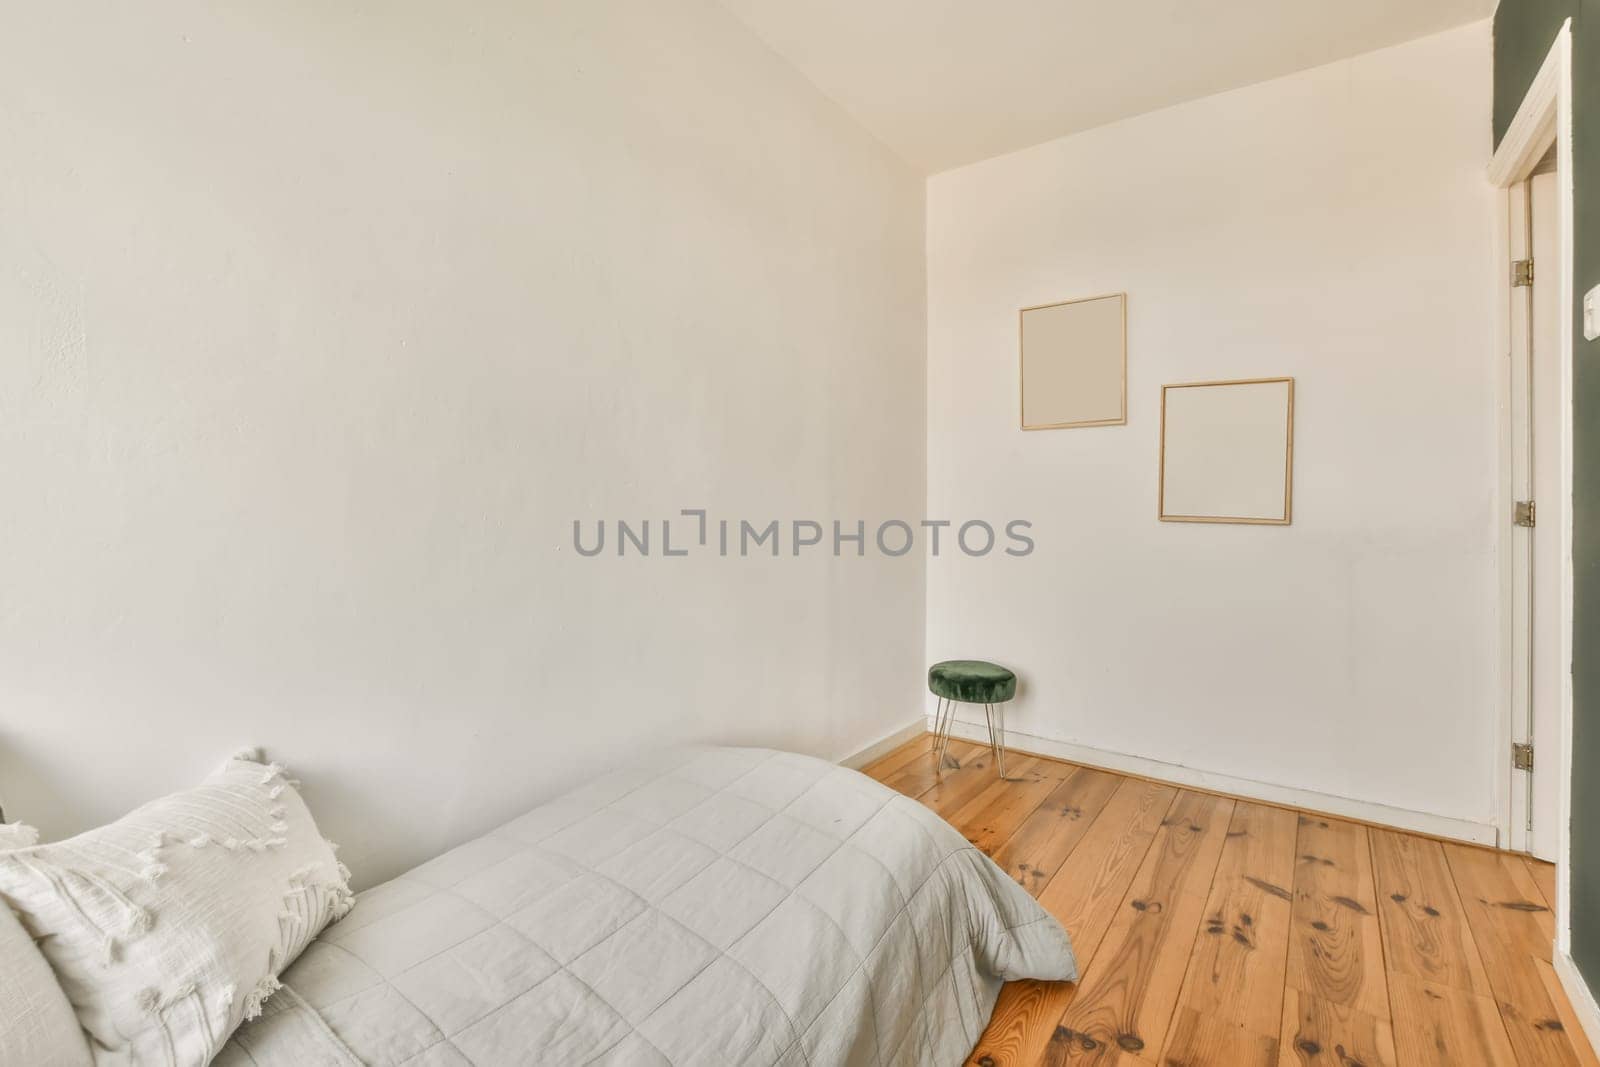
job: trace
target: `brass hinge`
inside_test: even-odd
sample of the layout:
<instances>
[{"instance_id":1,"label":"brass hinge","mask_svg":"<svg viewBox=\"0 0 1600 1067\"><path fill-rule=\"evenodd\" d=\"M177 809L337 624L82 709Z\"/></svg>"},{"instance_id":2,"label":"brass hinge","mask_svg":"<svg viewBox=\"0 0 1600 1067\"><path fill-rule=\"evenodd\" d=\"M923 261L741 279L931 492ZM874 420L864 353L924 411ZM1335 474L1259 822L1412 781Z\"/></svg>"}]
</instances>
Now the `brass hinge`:
<instances>
[{"instance_id":1,"label":"brass hinge","mask_svg":"<svg viewBox=\"0 0 1600 1067\"><path fill-rule=\"evenodd\" d=\"M1514 260L1511 265L1511 287L1525 287L1532 286L1534 281L1534 263L1533 258Z\"/></svg>"},{"instance_id":2,"label":"brass hinge","mask_svg":"<svg viewBox=\"0 0 1600 1067\"><path fill-rule=\"evenodd\" d=\"M1516 501L1514 512L1514 526L1531 528L1536 526L1536 508L1534 500Z\"/></svg>"},{"instance_id":3,"label":"brass hinge","mask_svg":"<svg viewBox=\"0 0 1600 1067\"><path fill-rule=\"evenodd\" d=\"M1518 742L1512 744L1513 765L1515 770L1532 771L1534 766L1534 750L1532 742Z\"/></svg>"}]
</instances>

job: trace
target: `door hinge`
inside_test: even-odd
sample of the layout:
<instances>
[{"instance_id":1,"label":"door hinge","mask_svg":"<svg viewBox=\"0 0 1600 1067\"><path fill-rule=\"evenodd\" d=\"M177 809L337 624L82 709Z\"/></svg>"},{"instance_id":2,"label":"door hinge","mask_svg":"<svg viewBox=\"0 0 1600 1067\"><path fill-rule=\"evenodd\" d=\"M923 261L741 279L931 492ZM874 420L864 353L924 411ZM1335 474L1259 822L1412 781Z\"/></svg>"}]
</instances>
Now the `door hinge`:
<instances>
[{"instance_id":1,"label":"door hinge","mask_svg":"<svg viewBox=\"0 0 1600 1067\"><path fill-rule=\"evenodd\" d=\"M1513 765L1514 769L1524 771L1532 771L1534 767L1534 748L1532 742L1513 742L1512 747Z\"/></svg>"},{"instance_id":2,"label":"door hinge","mask_svg":"<svg viewBox=\"0 0 1600 1067\"><path fill-rule=\"evenodd\" d=\"M1530 258L1511 261L1511 287L1525 287L1532 286L1534 281L1534 260Z\"/></svg>"},{"instance_id":3,"label":"door hinge","mask_svg":"<svg viewBox=\"0 0 1600 1067\"><path fill-rule=\"evenodd\" d=\"M1536 526L1536 508L1534 500L1516 501L1514 511L1514 526L1531 528Z\"/></svg>"}]
</instances>

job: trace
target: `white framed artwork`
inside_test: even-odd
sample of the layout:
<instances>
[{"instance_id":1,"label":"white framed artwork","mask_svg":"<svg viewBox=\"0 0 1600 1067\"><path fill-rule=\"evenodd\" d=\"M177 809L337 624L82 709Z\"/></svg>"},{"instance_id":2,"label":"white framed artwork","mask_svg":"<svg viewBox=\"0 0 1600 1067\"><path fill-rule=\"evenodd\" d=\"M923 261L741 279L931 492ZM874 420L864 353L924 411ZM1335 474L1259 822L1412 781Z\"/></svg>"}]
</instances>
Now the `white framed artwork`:
<instances>
[{"instance_id":1,"label":"white framed artwork","mask_svg":"<svg viewBox=\"0 0 1600 1067\"><path fill-rule=\"evenodd\" d=\"M1286 377L1172 384L1162 386L1158 516L1161 521L1289 525L1292 515L1294 379Z\"/></svg>"},{"instance_id":2,"label":"white framed artwork","mask_svg":"<svg viewBox=\"0 0 1600 1067\"><path fill-rule=\"evenodd\" d=\"M1020 309L1019 318L1021 429L1029 430L1116 425L1126 423L1126 294L1118 293Z\"/></svg>"}]
</instances>

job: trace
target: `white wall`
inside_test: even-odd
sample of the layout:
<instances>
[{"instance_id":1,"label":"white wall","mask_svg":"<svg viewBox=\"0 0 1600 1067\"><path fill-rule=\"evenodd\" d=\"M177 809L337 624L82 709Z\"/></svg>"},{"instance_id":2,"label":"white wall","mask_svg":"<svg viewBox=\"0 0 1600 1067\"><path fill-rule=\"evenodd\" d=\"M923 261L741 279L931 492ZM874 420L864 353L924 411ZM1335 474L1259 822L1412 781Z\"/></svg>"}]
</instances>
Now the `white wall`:
<instances>
[{"instance_id":1,"label":"white wall","mask_svg":"<svg viewBox=\"0 0 1600 1067\"><path fill-rule=\"evenodd\" d=\"M718 8L696 0L539 3L121 3L81 0L12 7L0 43L0 789L9 813L61 836L194 780L240 743L257 742L288 763L364 885L570 786L621 751L683 738L762 743L839 757L904 724L921 707L923 564L906 559L581 559L571 549L571 520L660 518L697 505L731 517L918 517L924 501L923 182Z\"/></svg>"},{"instance_id":2,"label":"white wall","mask_svg":"<svg viewBox=\"0 0 1600 1067\"><path fill-rule=\"evenodd\" d=\"M1491 332L1489 141L1490 42L1487 22L1084 133L933 177L928 189L929 512L1008 512L1034 520L1038 551L1028 559L971 561L954 554L929 562L928 657L984 656L1015 665L1023 684L1008 725L1027 734L1227 776L1231 788L1267 783L1485 825L1494 819L1493 781L1505 758L1496 730L1496 378ZM1278 374L1297 377L1293 526L1162 524L1155 518L1160 384ZM1123 289L1129 294L1129 416L1127 426L1021 433L1018 424L1016 308Z\"/></svg>"}]
</instances>

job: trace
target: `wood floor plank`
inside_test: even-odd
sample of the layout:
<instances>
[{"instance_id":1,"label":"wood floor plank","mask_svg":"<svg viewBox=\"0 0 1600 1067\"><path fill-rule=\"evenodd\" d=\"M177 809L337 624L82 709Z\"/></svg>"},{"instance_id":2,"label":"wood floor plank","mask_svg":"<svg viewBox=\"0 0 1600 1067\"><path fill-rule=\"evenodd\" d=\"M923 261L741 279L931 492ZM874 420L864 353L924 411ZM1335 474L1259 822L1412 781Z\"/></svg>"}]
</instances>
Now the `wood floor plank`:
<instances>
[{"instance_id":1,"label":"wood floor plank","mask_svg":"<svg viewBox=\"0 0 1600 1067\"><path fill-rule=\"evenodd\" d=\"M1334 1003L1289 986L1285 989L1279 1060L1280 1067L1397 1067L1393 1030L1389 1019L1370 1015L1345 1005Z\"/></svg>"},{"instance_id":2,"label":"wood floor plank","mask_svg":"<svg viewBox=\"0 0 1600 1067\"><path fill-rule=\"evenodd\" d=\"M1408 975L1425 983L1442 984L1480 997L1493 993L1440 842L1398 832L1372 829L1370 835L1380 924L1388 973ZM1414 1002L1435 1002L1430 996L1411 997Z\"/></svg>"},{"instance_id":3,"label":"wood floor plank","mask_svg":"<svg viewBox=\"0 0 1600 1067\"><path fill-rule=\"evenodd\" d=\"M1553 941L1554 917L1520 856L1453 844L1443 846L1517 1061L1527 1067L1574 1067L1580 1061L1557 1008L1541 976L1539 963L1549 964Z\"/></svg>"},{"instance_id":4,"label":"wood floor plank","mask_svg":"<svg viewBox=\"0 0 1600 1067\"><path fill-rule=\"evenodd\" d=\"M861 768L861 773L880 781L930 753L934 738L932 734L925 733L915 737Z\"/></svg>"},{"instance_id":5,"label":"wood floor plank","mask_svg":"<svg viewBox=\"0 0 1600 1067\"><path fill-rule=\"evenodd\" d=\"M1576 1060L1583 1067L1600 1067L1600 1059L1589 1041L1580 1021L1553 966L1539 959L1536 965L1548 996L1556 1010L1563 1030L1572 1046Z\"/></svg>"},{"instance_id":6,"label":"wood floor plank","mask_svg":"<svg viewBox=\"0 0 1600 1067\"><path fill-rule=\"evenodd\" d=\"M1097 953L1095 964L1084 976L1046 1051L1045 1064L1108 1064L1134 1058L1154 1063L1170 1024L1227 834L1235 800L1183 791L1169 811Z\"/></svg>"},{"instance_id":7,"label":"wood floor plank","mask_svg":"<svg viewBox=\"0 0 1600 1067\"><path fill-rule=\"evenodd\" d=\"M1015 752L1008 749L1006 755L1006 766L1008 777L1013 777L1014 763L1020 764L1024 760L1028 761L1028 766L1032 775L1055 779L1059 783L1082 769L1078 765L1044 756Z\"/></svg>"},{"instance_id":8,"label":"wood floor plank","mask_svg":"<svg viewBox=\"0 0 1600 1067\"><path fill-rule=\"evenodd\" d=\"M883 784L909 797L917 799L941 781L941 770L931 749L927 754L881 779ZM964 741L951 739L948 754L964 766L982 753L986 756L987 750L981 750L976 746ZM944 773L951 773L947 768Z\"/></svg>"},{"instance_id":9,"label":"wood floor plank","mask_svg":"<svg viewBox=\"0 0 1600 1067\"><path fill-rule=\"evenodd\" d=\"M1055 875L1125 780L1119 776L1087 768L1075 768L1073 773L1057 784L1047 798L1022 824L1005 844L991 855L995 862L1035 898Z\"/></svg>"},{"instance_id":10,"label":"wood floor plank","mask_svg":"<svg viewBox=\"0 0 1600 1067\"><path fill-rule=\"evenodd\" d=\"M1240 801L1236 804L1206 906L1204 922L1196 941L1161 1064L1168 1067L1272 1067L1277 1062L1282 1022L1282 1003L1291 915L1298 819L1293 811Z\"/></svg>"},{"instance_id":11,"label":"wood floor plank","mask_svg":"<svg viewBox=\"0 0 1600 1067\"><path fill-rule=\"evenodd\" d=\"M1375 1018L1388 1019L1390 1010L1367 827L1319 816L1299 815L1293 912L1286 984L1331 1004L1348 1007Z\"/></svg>"},{"instance_id":12,"label":"wood floor plank","mask_svg":"<svg viewBox=\"0 0 1600 1067\"><path fill-rule=\"evenodd\" d=\"M968 1062L973 1067L1030 1067L1037 1063L1120 1064L1126 1067L1498 1067L1599 1067L1549 961L1553 931L1554 870L1540 861L1223 797L1020 753L1007 758L1018 782L999 782L987 747L952 739L960 769L935 767L926 739L915 739L870 767L874 776L942 813L1063 922L1073 938L1082 977L1079 983L1013 982L1004 986L989 1025ZM1189 861L1209 876L1187 872L1168 854L1178 834L1214 843L1214 857ZM1179 816L1205 804L1227 806L1226 833ZM1275 913L1288 915L1277 983L1271 978ZM1293 819L1292 872L1258 861L1261 854L1282 855ZM1276 983L1282 1011L1274 1034L1270 1016ZM1175 894L1152 890L1176 882Z\"/></svg>"},{"instance_id":13,"label":"wood floor plank","mask_svg":"<svg viewBox=\"0 0 1600 1067\"><path fill-rule=\"evenodd\" d=\"M1527 856L1523 858L1533 881L1539 889L1544 901L1554 914L1558 909L1556 878L1556 868L1554 864Z\"/></svg>"},{"instance_id":14,"label":"wood floor plank","mask_svg":"<svg viewBox=\"0 0 1600 1067\"><path fill-rule=\"evenodd\" d=\"M1390 974L1392 1013L1395 1020L1394 1037L1399 1067L1518 1067L1496 1004L1491 997L1475 994L1450 985L1419 979L1407 973Z\"/></svg>"},{"instance_id":15,"label":"wood floor plank","mask_svg":"<svg viewBox=\"0 0 1600 1067\"><path fill-rule=\"evenodd\" d=\"M1035 768L1039 761L1032 757L1007 759L1008 779L999 779L990 750L984 748L963 759L960 769L945 769L937 782L917 799L946 820L955 819L960 811L981 794L998 785L1001 791L1049 781Z\"/></svg>"},{"instance_id":16,"label":"wood floor plank","mask_svg":"<svg viewBox=\"0 0 1600 1067\"><path fill-rule=\"evenodd\" d=\"M1208 1016L1180 1004L1174 1016L1167 1049L1159 1061L1162 1067L1276 1067L1279 1061L1280 1039L1279 1034L1261 1035L1236 1023ZM1283 988L1280 984L1272 1001L1281 1006Z\"/></svg>"},{"instance_id":17,"label":"wood floor plank","mask_svg":"<svg viewBox=\"0 0 1600 1067\"><path fill-rule=\"evenodd\" d=\"M1081 974L1089 972L1105 934L1150 848L1163 820L1179 794L1176 787L1125 778L1063 864L1038 895L1039 902L1064 925L1071 938ZM1077 990L1076 983L1030 982L1007 983L1002 992L989 1025L976 1047L970 1062L988 1067L1033 1067L1041 1058Z\"/></svg>"},{"instance_id":18,"label":"wood floor plank","mask_svg":"<svg viewBox=\"0 0 1600 1067\"><path fill-rule=\"evenodd\" d=\"M1554 940L1554 913L1520 855L1457 844L1444 844L1446 854L1464 904L1475 898L1482 906L1483 916L1493 918L1505 944L1546 961L1551 959Z\"/></svg>"},{"instance_id":19,"label":"wood floor plank","mask_svg":"<svg viewBox=\"0 0 1600 1067\"><path fill-rule=\"evenodd\" d=\"M967 1067L1034 1067L1040 1060L1059 1019L1066 1010L1078 988L1077 983L1028 981L1008 982L1003 986L988 1025L967 1062Z\"/></svg>"},{"instance_id":20,"label":"wood floor plank","mask_svg":"<svg viewBox=\"0 0 1600 1067\"><path fill-rule=\"evenodd\" d=\"M1038 897L1040 904L1065 925L1081 966L1085 967L1095 958L1103 938L1180 793L1177 787L1136 780L1126 779L1075 850Z\"/></svg>"},{"instance_id":21,"label":"wood floor plank","mask_svg":"<svg viewBox=\"0 0 1600 1067\"><path fill-rule=\"evenodd\" d=\"M960 830L973 845L991 857L1010 840L1023 824L1064 781L1049 777L1037 777L1018 781L997 779L959 810L949 821Z\"/></svg>"}]
</instances>

